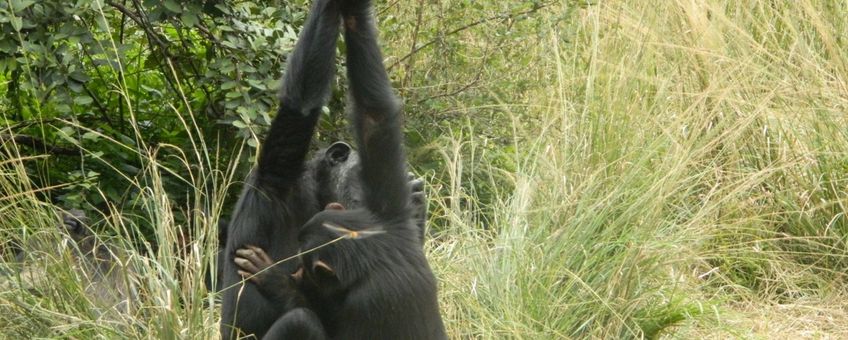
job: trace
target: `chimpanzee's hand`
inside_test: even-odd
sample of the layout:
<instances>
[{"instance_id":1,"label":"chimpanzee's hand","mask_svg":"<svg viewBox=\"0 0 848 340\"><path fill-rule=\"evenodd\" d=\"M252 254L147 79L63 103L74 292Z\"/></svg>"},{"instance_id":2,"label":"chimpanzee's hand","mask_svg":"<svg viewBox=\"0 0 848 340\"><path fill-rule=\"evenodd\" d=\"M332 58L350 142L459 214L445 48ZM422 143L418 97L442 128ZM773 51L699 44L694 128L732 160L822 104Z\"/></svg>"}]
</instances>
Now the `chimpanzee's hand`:
<instances>
[{"instance_id":1,"label":"chimpanzee's hand","mask_svg":"<svg viewBox=\"0 0 848 340\"><path fill-rule=\"evenodd\" d=\"M249 280L258 285L262 284L264 279L268 276L269 272L264 270L275 263L262 249L251 245L248 245L243 248L236 250L234 261L238 268L238 273L245 279Z\"/></svg>"},{"instance_id":2,"label":"chimpanzee's hand","mask_svg":"<svg viewBox=\"0 0 848 340\"><path fill-rule=\"evenodd\" d=\"M416 225L421 231L422 236L425 229L425 225L427 218L428 208L426 194L424 190L424 181L422 178L418 178L412 173L408 173L408 183L411 193L410 200L411 216Z\"/></svg>"}]
</instances>

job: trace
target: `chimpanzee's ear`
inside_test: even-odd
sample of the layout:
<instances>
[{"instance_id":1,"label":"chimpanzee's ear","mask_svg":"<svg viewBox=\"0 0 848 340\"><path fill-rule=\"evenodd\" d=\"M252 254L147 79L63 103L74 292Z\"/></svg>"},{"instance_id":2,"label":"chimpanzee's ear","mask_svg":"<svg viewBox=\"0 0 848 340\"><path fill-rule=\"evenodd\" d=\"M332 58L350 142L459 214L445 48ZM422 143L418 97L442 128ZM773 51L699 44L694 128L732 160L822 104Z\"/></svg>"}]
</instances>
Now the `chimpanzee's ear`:
<instances>
[{"instance_id":1,"label":"chimpanzee's ear","mask_svg":"<svg viewBox=\"0 0 848 340\"><path fill-rule=\"evenodd\" d=\"M325 156L328 161L333 165L342 163L346 161L352 150L351 146L344 142L337 142L328 147L325 152Z\"/></svg>"},{"instance_id":2,"label":"chimpanzee's ear","mask_svg":"<svg viewBox=\"0 0 848 340\"><path fill-rule=\"evenodd\" d=\"M379 227L375 227L366 229L358 230L352 230L339 225L327 222L328 223L323 223L323 227L330 231L337 237L341 237L353 239L360 239L376 235L385 233L386 231Z\"/></svg>"}]
</instances>

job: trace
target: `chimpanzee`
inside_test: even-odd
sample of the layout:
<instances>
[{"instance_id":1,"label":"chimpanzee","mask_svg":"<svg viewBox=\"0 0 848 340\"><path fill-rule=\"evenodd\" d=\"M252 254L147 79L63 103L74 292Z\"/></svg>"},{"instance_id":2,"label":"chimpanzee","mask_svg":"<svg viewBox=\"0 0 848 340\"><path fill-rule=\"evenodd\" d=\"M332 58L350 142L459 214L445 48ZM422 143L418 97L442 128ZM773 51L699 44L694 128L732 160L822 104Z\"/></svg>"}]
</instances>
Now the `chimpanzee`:
<instances>
[{"instance_id":1,"label":"chimpanzee","mask_svg":"<svg viewBox=\"0 0 848 340\"><path fill-rule=\"evenodd\" d=\"M90 281L86 282L85 289L86 296L101 307L112 308L127 312L130 302L136 299L136 288L125 274L128 269L119 260L125 258L124 250L114 244L105 242L97 238L90 228L90 220L82 210L72 209L67 211L59 211L58 216L61 221L57 224L61 240L69 240L67 249L75 268L79 268ZM55 244L60 239L53 238L54 234L42 234L43 237L37 237L30 239L26 246L18 250L15 256L15 261L19 265L22 273L28 272L33 268L43 268L43 263L30 261L38 261L40 254L55 254Z\"/></svg>"},{"instance_id":2,"label":"chimpanzee","mask_svg":"<svg viewBox=\"0 0 848 340\"><path fill-rule=\"evenodd\" d=\"M236 338L241 334L263 336L274 322L283 314L297 307L299 302L294 294L286 304L270 299L259 292L254 285L225 289L240 282L241 278L233 261L236 249L251 244L265 248L273 259L282 259L297 253L298 246L297 235L299 228L321 208L321 201L327 193L321 191L318 176L327 172L316 168L318 162L307 162L306 158L317 120L328 98L331 81L334 75L334 63L338 30L340 23L337 3L327 0L316 0L293 52L288 59L280 97L280 106L259 155L257 167L249 177L234 211L229 226L221 279L223 288L221 334L224 339ZM345 161L334 152L328 152L323 159L329 162ZM296 263L292 261L278 265L286 272L294 272Z\"/></svg>"},{"instance_id":3,"label":"chimpanzee","mask_svg":"<svg viewBox=\"0 0 848 340\"><path fill-rule=\"evenodd\" d=\"M334 202L352 207L361 206L364 186L359 184L361 167L359 158L346 143L335 143L311 160L305 160L322 105L326 105L334 72L336 42L341 24L339 7L341 0L315 0L299 39L289 59L280 96L280 106L259 155L258 165L248 179L228 225L226 245L221 263L220 287L224 287L222 302L221 335L226 339L243 334L262 337L275 321L308 319L315 315L308 308L300 290L280 288L264 294L253 284L239 285L242 280L234 261L237 249L252 245L266 250L270 259L284 259L294 256L300 247L297 234L305 223L328 204ZM423 184L415 179L407 183L405 172L402 188L407 194L402 205L412 202L410 209L419 211L418 221L423 227L423 216L420 211L426 207L422 196L408 196L410 188L420 188ZM282 273L293 273L297 268L297 261L288 261L274 267ZM420 252L421 230L414 235ZM403 170L403 163L397 167Z\"/></svg>"},{"instance_id":4,"label":"chimpanzee","mask_svg":"<svg viewBox=\"0 0 848 340\"><path fill-rule=\"evenodd\" d=\"M90 220L86 215L84 211L76 209L72 209L65 211L59 211L58 213L61 223L57 223L61 236L69 238L74 242L73 251L75 257L89 260L98 267L108 267L112 259L111 252L114 252L105 244L97 239L91 229L89 229ZM16 262L25 262L28 252L22 249L17 252L15 258ZM36 243L32 243L32 247L39 247Z\"/></svg>"},{"instance_id":5,"label":"chimpanzee","mask_svg":"<svg viewBox=\"0 0 848 340\"><path fill-rule=\"evenodd\" d=\"M359 172L359 157L355 151L350 149L351 157L356 157L344 161L344 167L332 166L322 162L318 157L325 157L329 148L317 154L325 156L314 156L312 163L318 165L316 169L327 168L334 174L324 179L325 183L321 183L318 187L333 188L335 197L342 197L341 201L355 207L359 206L362 199L362 188L358 178L354 177L347 188L343 184L348 172L353 173ZM425 224L427 220L427 196L424 190L424 180L409 173L409 189L413 192L409 197L409 204L412 208L414 220L419 229L422 243L424 239ZM207 290L220 291L223 287L221 280L226 256L222 255L227 247L227 238L229 223L223 218L218 221L218 250L215 254L215 271L218 279L216 283L212 285L212 271L207 271L204 277Z\"/></svg>"},{"instance_id":6,"label":"chimpanzee","mask_svg":"<svg viewBox=\"0 0 848 340\"><path fill-rule=\"evenodd\" d=\"M331 147L321 150L308 164L304 181L308 181L317 178L321 179L313 186L330 193L340 201L352 207L357 207L361 205L362 195L361 183L357 175L350 176L359 172L359 162L358 153L350 148L349 144L342 142L336 142ZM408 185L412 193L409 203L413 212L413 217L420 232L420 236L423 241L428 210L426 194L424 190L424 181L410 173ZM213 286L213 270L207 271L204 276L205 285L208 290L219 291L223 288L222 275L224 267L225 254L229 224L223 217L217 224L218 244L218 249L215 256L215 268L217 281ZM316 176L312 175L317 171L328 172L329 175ZM319 202L327 202L327 198L318 198Z\"/></svg>"},{"instance_id":7,"label":"chimpanzee","mask_svg":"<svg viewBox=\"0 0 848 340\"><path fill-rule=\"evenodd\" d=\"M402 142L400 105L394 96L382 62L371 11L370 0L339 0L340 11L344 20L348 78L353 106L352 117L357 143L360 149L360 177L363 193L363 206L351 207L340 201L331 201L299 230L298 240L301 250L300 267L295 270L290 266L271 266L273 262L260 246L247 245L237 250L235 262L241 275L247 278L268 296L276 292L287 292L281 297L272 298L276 303L297 307L281 317L270 329L265 338L283 339L294 338L391 339L445 339L446 335L438 308L436 281L420 245L420 232L409 203L411 195L407 180ZM326 12L312 12L312 16L331 14Z\"/></svg>"}]
</instances>

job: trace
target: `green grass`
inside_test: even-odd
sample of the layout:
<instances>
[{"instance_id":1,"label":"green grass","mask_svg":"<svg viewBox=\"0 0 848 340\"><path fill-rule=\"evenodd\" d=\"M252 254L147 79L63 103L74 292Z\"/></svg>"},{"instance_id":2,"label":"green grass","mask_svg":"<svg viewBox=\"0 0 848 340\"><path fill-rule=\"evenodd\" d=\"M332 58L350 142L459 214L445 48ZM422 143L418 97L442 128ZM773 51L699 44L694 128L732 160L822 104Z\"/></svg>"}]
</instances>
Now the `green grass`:
<instances>
[{"instance_id":1,"label":"green grass","mask_svg":"<svg viewBox=\"0 0 848 340\"><path fill-rule=\"evenodd\" d=\"M848 336L848 220L848 78L845 2L803 0L794 2L753 1L728 6L718 1L655 1L606 2L580 7L570 2L557 3L516 24L516 39L489 46L493 22L454 35L471 64L488 53L479 81L466 91L417 107L407 100L412 129L429 126L427 114L464 116L438 125L440 133L419 150L411 150L412 160L433 158L438 167L417 167L428 179L434 233L425 246L439 281L443 315L452 338L779 338ZM43 255L22 275L9 277L0 296L0 331L4 336L90 338L204 338L217 336L218 310L198 279L211 260L214 233L196 235L187 256L179 256L177 246L147 250L134 231L132 219L117 212L106 221L117 243L133 249L122 255L128 278L138 286L138 300L126 311L112 309L86 292L85 272L73 268L67 242L56 242L51 207L38 203L22 164L31 160L15 157L0 161L0 224L4 239L14 238ZM154 153L144 154L149 181L138 188L159 244L178 244L172 210L213 211L212 218L195 217L197 225L213 226L225 192L236 193L240 178L229 169L212 169L214 155L183 155L186 169L164 169ZM412 66L393 71L410 75L404 92L427 97L425 86L444 86L450 74L460 78L476 74L467 63L432 71L426 65L455 65L436 49L421 51ZM214 187L214 195L199 195L196 202L169 202L158 178L162 172L180 173L198 188ZM389 60L407 53L412 35L402 30L386 34ZM415 7L387 9L401 22L415 23ZM501 11L496 5L462 9L469 16ZM446 1L441 9L461 11L459 2ZM427 11L424 22L438 28Z\"/></svg>"}]
</instances>

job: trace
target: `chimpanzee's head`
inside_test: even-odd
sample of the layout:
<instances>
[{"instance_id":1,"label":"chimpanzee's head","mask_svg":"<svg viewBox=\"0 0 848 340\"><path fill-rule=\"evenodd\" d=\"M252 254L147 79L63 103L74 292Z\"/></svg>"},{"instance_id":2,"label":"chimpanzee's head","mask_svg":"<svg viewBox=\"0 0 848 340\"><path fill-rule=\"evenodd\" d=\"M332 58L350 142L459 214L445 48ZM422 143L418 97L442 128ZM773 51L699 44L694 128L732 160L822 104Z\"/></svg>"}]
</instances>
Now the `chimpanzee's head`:
<instances>
[{"instance_id":1,"label":"chimpanzee's head","mask_svg":"<svg viewBox=\"0 0 848 340\"><path fill-rule=\"evenodd\" d=\"M327 148L319 151L313 162L316 180L318 188L316 193L320 207L323 207L330 203L337 202L349 209L359 208L363 203L363 189L360 174L361 169L359 155L349 144L342 142L336 142Z\"/></svg>"},{"instance_id":2,"label":"chimpanzee's head","mask_svg":"<svg viewBox=\"0 0 848 340\"><path fill-rule=\"evenodd\" d=\"M83 211L75 209L73 209L60 213L62 219L62 223L60 227L64 229L64 230L74 241L79 242L88 237L91 236L91 232L88 228L89 220Z\"/></svg>"},{"instance_id":3,"label":"chimpanzee's head","mask_svg":"<svg viewBox=\"0 0 848 340\"><path fill-rule=\"evenodd\" d=\"M375 221L371 213L364 209L355 209L349 210L340 203L332 202L327 205L324 210L314 215L303 227L298 236L298 240L301 245L301 253L300 260L302 265L294 276L295 280L306 285L316 287L322 295L329 296L342 292L357 281L364 268L369 267L371 261L379 261L367 256L361 256L369 250L368 240L376 240L375 236L386 234L385 228Z\"/></svg>"}]
</instances>

